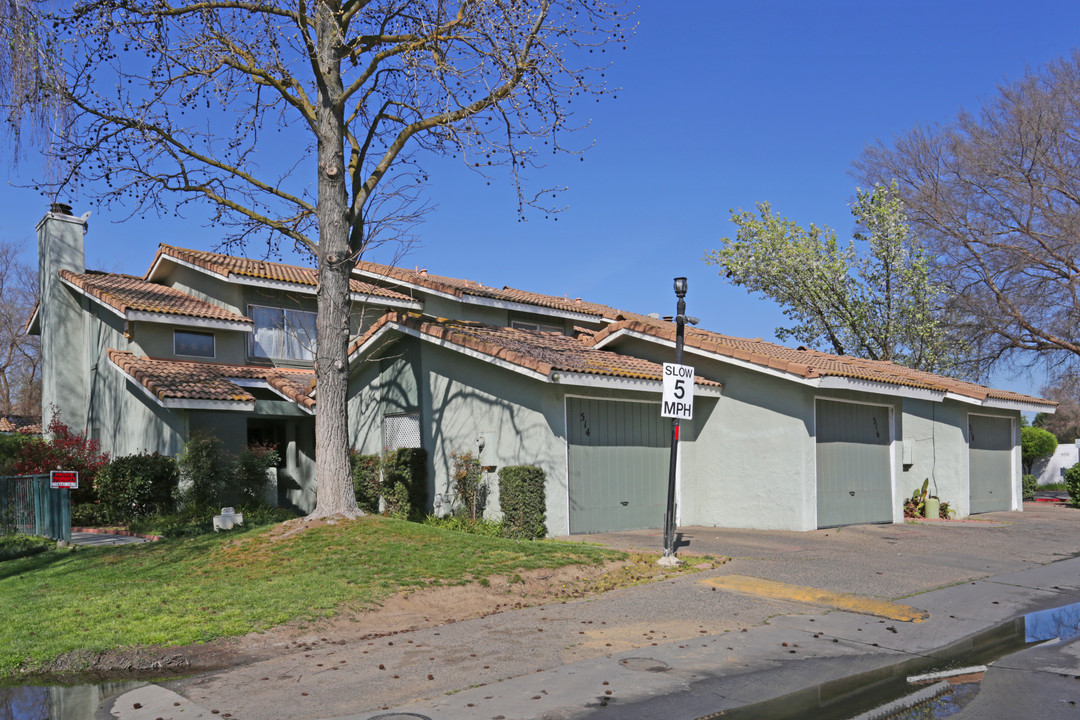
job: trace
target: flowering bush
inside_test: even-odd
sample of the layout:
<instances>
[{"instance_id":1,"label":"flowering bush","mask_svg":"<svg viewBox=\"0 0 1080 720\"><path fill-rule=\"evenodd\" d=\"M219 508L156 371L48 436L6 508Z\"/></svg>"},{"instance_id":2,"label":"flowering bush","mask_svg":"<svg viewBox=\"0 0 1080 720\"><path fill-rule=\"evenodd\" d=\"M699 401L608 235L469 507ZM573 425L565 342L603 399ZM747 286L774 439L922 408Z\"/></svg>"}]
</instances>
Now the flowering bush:
<instances>
[{"instance_id":1,"label":"flowering bush","mask_svg":"<svg viewBox=\"0 0 1080 720\"><path fill-rule=\"evenodd\" d=\"M54 414L47 428L46 439L33 438L22 447L20 456L12 465L12 473L20 475L26 475L46 473L56 469L73 470L79 472L79 488L72 491L72 504L95 501L94 481L98 473L109 461L109 454L101 452L100 445L96 440L88 439L84 434L74 432L60 420L59 414Z\"/></svg>"}]
</instances>

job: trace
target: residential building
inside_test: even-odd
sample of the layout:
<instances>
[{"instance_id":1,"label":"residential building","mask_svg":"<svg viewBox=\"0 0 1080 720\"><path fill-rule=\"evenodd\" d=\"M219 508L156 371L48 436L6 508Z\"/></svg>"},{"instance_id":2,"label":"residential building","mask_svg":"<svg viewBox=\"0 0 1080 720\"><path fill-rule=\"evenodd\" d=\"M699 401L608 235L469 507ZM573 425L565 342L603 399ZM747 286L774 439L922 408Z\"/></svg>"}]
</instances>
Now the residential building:
<instances>
[{"instance_id":1,"label":"residential building","mask_svg":"<svg viewBox=\"0 0 1080 720\"><path fill-rule=\"evenodd\" d=\"M661 364L673 360L674 323L602 305L361 261L353 280L348 425L354 449L367 454L409 445L428 450L430 497L450 495L452 454L479 451L490 493L489 512L498 513L497 468L536 463L547 472L547 528L556 535L661 526L666 496L671 426L660 414ZM1020 508L1019 413L1054 411L1054 402L887 364L692 329L686 332L686 363L695 367L695 417L682 423L677 491L679 524L806 530L853 523L902 522L902 501L928 477L933 491L961 515ZM316 283L313 269L161 245L144 278L86 271L83 259L83 220L56 206L38 226L42 299L30 327L42 335L43 408L58 407L67 423L87 432L114 455L152 449L175 454L198 428L215 433L234 451L253 441L271 441L283 449L278 500L309 511L315 502L312 350Z\"/></svg>"}]
</instances>

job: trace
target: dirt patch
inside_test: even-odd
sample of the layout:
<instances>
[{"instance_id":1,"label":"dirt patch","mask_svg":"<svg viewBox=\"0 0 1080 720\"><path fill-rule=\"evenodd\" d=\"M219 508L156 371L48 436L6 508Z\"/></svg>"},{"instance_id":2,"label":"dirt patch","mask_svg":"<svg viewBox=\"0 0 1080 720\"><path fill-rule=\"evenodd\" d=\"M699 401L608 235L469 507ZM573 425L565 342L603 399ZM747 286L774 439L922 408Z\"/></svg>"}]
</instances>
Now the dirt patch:
<instances>
[{"instance_id":1,"label":"dirt patch","mask_svg":"<svg viewBox=\"0 0 1080 720\"><path fill-rule=\"evenodd\" d=\"M35 680L64 682L126 678L156 679L239 666L330 643L342 644L382 637L533 606L590 596L604 591L679 574L712 568L710 562L671 570L657 567L654 556L636 555L625 561L527 571L490 577L485 582L427 588L400 593L387 599L379 608L362 611L348 611L314 622L294 622L261 632L194 645L138 647L99 652L79 651L63 655L35 676ZM313 526L312 520L279 530L277 537L285 537Z\"/></svg>"}]
</instances>

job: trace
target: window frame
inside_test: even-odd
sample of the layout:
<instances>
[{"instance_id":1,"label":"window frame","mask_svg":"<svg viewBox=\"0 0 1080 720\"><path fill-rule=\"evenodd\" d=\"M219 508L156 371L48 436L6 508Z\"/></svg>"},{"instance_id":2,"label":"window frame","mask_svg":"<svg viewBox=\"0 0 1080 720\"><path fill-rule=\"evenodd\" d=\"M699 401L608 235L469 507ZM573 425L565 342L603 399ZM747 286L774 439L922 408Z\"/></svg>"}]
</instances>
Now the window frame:
<instances>
[{"instance_id":1,"label":"window frame","mask_svg":"<svg viewBox=\"0 0 1080 720\"><path fill-rule=\"evenodd\" d=\"M253 328L248 338L247 345L247 351L249 358L261 360L297 362L309 363L314 361L315 355L317 311L308 310L278 306L248 303L248 316L253 320ZM301 346L305 348L306 357L280 356L274 356L268 353L264 355L256 352L256 344L257 334L260 328L256 320L255 309L280 313L282 317L282 333L289 334L291 325L288 316L298 314L311 316L311 326L312 332L310 336L311 344L310 349L301 343ZM261 326L272 331L275 327Z\"/></svg>"},{"instance_id":2,"label":"window frame","mask_svg":"<svg viewBox=\"0 0 1080 720\"><path fill-rule=\"evenodd\" d=\"M510 322L511 329L529 330L541 332L545 332L561 334L565 334L565 326L548 325L538 321L518 319L512 319Z\"/></svg>"},{"instance_id":3,"label":"window frame","mask_svg":"<svg viewBox=\"0 0 1080 720\"><path fill-rule=\"evenodd\" d=\"M216 333L210 331L187 329L189 328L173 328L173 354L179 357L185 357L205 359L216 359ZM208 355L184 353L178 350L177 337L179 333L196 336L209 337L211 354Z\"/></svg>"}]
</instances>

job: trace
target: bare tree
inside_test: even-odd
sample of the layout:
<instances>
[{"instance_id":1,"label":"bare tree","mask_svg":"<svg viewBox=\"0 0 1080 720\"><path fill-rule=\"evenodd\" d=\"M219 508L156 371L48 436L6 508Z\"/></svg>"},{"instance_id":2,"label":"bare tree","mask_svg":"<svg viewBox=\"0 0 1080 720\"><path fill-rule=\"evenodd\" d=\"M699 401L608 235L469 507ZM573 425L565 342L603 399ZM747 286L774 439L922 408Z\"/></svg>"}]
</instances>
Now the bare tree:
<instances>
[{"instance_id":1,"label":"bare tree","mask_svg":"<svg viewBox=\"0 0 1080 720\"><path fill-rule=\"evenodd\" d=\"M1060 443L1073 443L1080 435L1080 376L1072 373L1058 377L1053 383L1042 388L1040 394L1044 397L1059 402L1054 414L1040 413L1035 417L1033 425L1044 429L1052 433L1058 438Z\"/></svg>"},{"instance_id":2,"label":"bare tree","mask_svg":"<svg viewBox=\"0 0 1080 720\"><path fill-rule=\"evenodd\" d=\"M26 323L30 317L37 299L37 273L18 260L18 248L16 244L0 240L0 413L34 414L40 411L40 403L34 408L34 398L40 399L40 379L38 375L39 342L37 338L26 333Z\"/></svg>"},{"instance_id":3,"label":"bare tree","mask_svg":"<svg viewBox=\"0 0 1080 720\"><path fill-rule=\"evenodd\" d=\"M141 213L177 203L206 201L216 209L215 221L228 229L230 240L242 241L261 231L275 240L288 238L317 259L319 283L316 369L318 502L314 516L358 512L348 477L346 408L349 275L357 259L374 239L370 231L396 216L408 217L426 179L420 163L423 153L458 155L479 172L503 164L518 189L522 208L551 201L550 189L528 192L523 173L544 153L562 150L564 133L573 129L569 105L606 91L602 70L610 56L605 51L626 41L620 8L599 0L243 0L85 0L53 13L37 7L43 28L55 29L62 39L39 52L56 65L39 76L28 97L45 92L62 100L72 119L57 129L52 150L60 174L49 186L53 193L80 191Z\"/></svg>"},{"instance_id":4,"label":"bare tree","mask_svg":"<svg viewBox=\"0 0 1080 720\"><path fill-rule=\"evenodd\" d=\"M856 174L870 182L898 181L910 224L934 253L935 274L951 291L957 327L969 340L978 366L984 372L999 361L1030 364L1040 359L1072 369L1080 364L1080 163L1080 54L1027 73L1020 81L1004 86L976 112L962 112L951 124L915 127L888 144L880 142L866 150L856 166Z\"/></svg>"}]
</instances>

